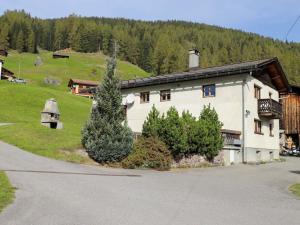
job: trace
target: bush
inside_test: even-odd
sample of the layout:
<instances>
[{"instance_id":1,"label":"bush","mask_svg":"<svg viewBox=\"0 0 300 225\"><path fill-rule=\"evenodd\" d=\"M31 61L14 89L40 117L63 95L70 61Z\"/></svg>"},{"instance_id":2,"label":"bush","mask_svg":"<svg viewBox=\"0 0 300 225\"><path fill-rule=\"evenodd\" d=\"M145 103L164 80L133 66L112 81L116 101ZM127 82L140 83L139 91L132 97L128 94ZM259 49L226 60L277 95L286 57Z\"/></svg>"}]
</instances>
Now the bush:
<instances>
[{"instance_id":1,"label":"bush","mask_svg":"<svg viewBox=\"0 0 300 225\"><path fill-rule=\"evenodd\" d=\"M181 118L174 106L170 108L165 116L160 116L158 111L153 105L153 107L144 124L142 133L144 137L156 136L165 143L166 143L174 158L179 159L185 156L196 154L205 156L208 161L213 161L214 157L218 155L223 146L223 139L221 133L221 129L223 125L219 120L216 111L209 106L203 109L198 119L194 118L189 112L183 112Z\"/></svg>"},{"instance_id":2,"label":"bush","mask_svg":"<svg viewBox=\"0 0 300 225\"><path fill-rule=\"evenodd\" d=\"M145 137L157 137L158 135L158 131L160 130L161 124L161 120L159 112L155 107L154 105L153 105L151 110L148 115L146 120L144 122L142 131L142 135Z\"/></svg>"},{"instance_id":3,"label":"bush","mask_svg":"<svg viewBox=\"0 0 300 225\"><path fill-rule=\"evenodd\" d=\"M200 132L202 136L201 140L199 143L200 154L205 155L207 160L211 162L213 161L214 157L216 157L219 153L223 146L223 141L224 141L221 133L221 129L223 125L219 120L218 118L218 114L216 113L215 109L211 109L209 105L208 107L204 107L204 108L201 113L199 121L200 121L199 129L201 130Z\"/></svg>"},{"instance_id":4,"label":"bush","mask_svg":"<svg viewBox=\"0 0 300 225\"><path fill-rule=\"evenodd\" d=\"M151 137L147 138L141 137L134 143L133 151L126 159L122 161L122 165L124 168L128 168L132 169L137 168L150 168L160 170L169 170L171 165L172 159L171 154L167 147L165 143L160 140L156 137Z\"/></svg>"},{"instance_id":5,"label":"bush","mask_svg":"<svg viewBox=\"0 0 300 225\"><path fill-rule=\"evenodd\" d=\"M158 132L159 136L159 137L162 141L168 145L169 149L174 157L182 157L188 150L188 143L187 132L185 132L185 128L183 119L181 118L180 117L175 107L171 107L167 112L167 115L161 119L161 127Z\"/></svg>"}]
</instances>

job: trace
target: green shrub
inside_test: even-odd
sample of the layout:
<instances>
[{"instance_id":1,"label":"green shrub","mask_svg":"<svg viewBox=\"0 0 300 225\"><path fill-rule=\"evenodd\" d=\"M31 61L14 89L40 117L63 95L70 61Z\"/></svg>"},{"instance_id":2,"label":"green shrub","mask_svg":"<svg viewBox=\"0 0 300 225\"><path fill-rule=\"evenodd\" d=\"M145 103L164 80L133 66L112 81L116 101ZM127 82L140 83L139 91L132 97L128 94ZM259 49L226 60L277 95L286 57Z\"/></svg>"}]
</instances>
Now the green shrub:
<instances>
[{"instance_id":1,"label":"green shrub","mask_svg":"<svg viewBox=\"0 0 300 225\"><path fill-rule=\"evenodd\" d=\"M167 112L166 117L161 118L161 127L158 132L159 136L160 139L165 143L166 143L174 158L175 157L180 157L184 155L188 150L188 135L186 131L185 133L185 127L183 119L179 116L178 112L175 107L171 107Z\"/></svg>"},{"instance_id":2,"label":"green shrub","mask_svg":"<svg viewBox=\"0 0 300 225\"><path fill-rule=\"evenodd\" d=\"M166 143L174 158L179 159L183 156L197 154L205 156L208 161L213 161L214 157L218 155L223 146L223 139L221 133L221 129L223 125L219 120L218 115L214 109L205 106L198 119L194 117L188 112L183 112L181 118L174 106L170 108L165 116L160 116L158 111L153 105L153 107L144 124L142 133L144 137L156 136L165 143Z\"/></svg>"},{"instance_id":3,"label":"green shrub","mask_svg":"<svg viewBox=\"0 0 300 225\"><path fill-rule=\"evenodd\" d=\"M134 144L133 151L126 159L122 161L122 165L124 168L128 168L132 169L137 168L150 168L160 170L169 170L171 165L172 159L171 154L167 147L165 143L160 140L156 137L151 137L147 138L141 137Z\"/></svg>"},{"instance_id":4,"label":"green shrub","mask_svg":"<svg viewBox=\"0 0 300 225\"><path fill-rule=\"evenodd\" d=\"M223 125L219 120L218 115L215 109L211 109L209 105L208 107L205 106L201 113L199 121L200 121L199 129L202 136L201 140L199 143L200 154L205 156L208 161L213 161L214 157L216 157L219 153L223 146L223 138L221 133L221 129Z\"/></svg>"},{"instance_id":5,"label":"green shrub","mask_svg":"<svg viewBox=\"0 0 300 225\"><path fill-rule=\"evenodd\" d=\"M158 135L158 131L160 130L161 124L161 118L159 112L155 107L154 105L153 105L151 110L148 115L147 118L144 122L142 131L142 135L145 137L157 137Z\"/></svg>"}]
</instances>

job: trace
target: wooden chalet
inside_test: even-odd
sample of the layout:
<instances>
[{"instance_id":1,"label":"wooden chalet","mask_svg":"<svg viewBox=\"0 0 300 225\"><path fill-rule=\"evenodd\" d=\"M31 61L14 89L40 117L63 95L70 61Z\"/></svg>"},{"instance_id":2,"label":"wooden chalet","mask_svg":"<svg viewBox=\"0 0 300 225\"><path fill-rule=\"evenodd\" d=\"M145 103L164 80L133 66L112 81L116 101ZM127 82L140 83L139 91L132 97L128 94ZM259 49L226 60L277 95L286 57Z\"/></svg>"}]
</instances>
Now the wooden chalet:
<instances>
[{"instance_id":1,"label":"wooden chalet","mask_svg":"<svg viewBox=\"0 0 300 225\"><path fill-rule=\"evenodd\" d=\"M15 78L14 73L11 71L3 67L4 61L0 59L0 80L10 80L14 78Z\"/></svg>"},{"instance_id":2,"label":"wooden chalet","mask_svg":"<svg viewBox=\"0 0 300 225\"><path fill-rule=\"evenodd\" d=\"M299 146L300 142L300 88L299 86L291 85L291 89L290 92L281 94L281 98L283 113L283 117L280 125L282 130L283 128L286 138L287 139L291 138L295 146Z\"/></svg>"},{"instance_id":3,"label":"wooden chalet","mask_svg":"<svg viewBox=\"0 0 300 225\"><path fill-rule=\"evenodd\" d=\"M64 58L69 58L69 55L64 54L56 52L54 52L53 55L53 59Z\"/></svg>"},{"instance_id":4,"label":"wooden chalet","mask_svg":"<svg viewBox=\"0 0 300 225\"><path fill-rule=\"evenodd\" d=\"M8 56L8 51L4 49L0 49L0 55L6 57Z\"/></svg>"},{"instance_id":5,"label":"wooden chalet","mask_svg":"<svg viewBox=\"0 0 300 225\"><path fill-rule=\"evenodd\" d=\"M1 79L4 80L10 80L15 78L17 77L15 77L13 72L3 67L2 66L1 75Z\"/></svg>"},{"instance_id":6,"label":"wooden chalet","mask_svg":"<svg viewBox=\"0 0 300 225\"><path fill-rule=\"evenodd\" d=\"M99 84L99 82L95 81L86 80L74 79L70 79L69 84L68 82L68 86L70 89L71 93L77 95L87 97L91 97L93 96L93 92L96 86L97 87Z\"/></svg>"}]
</instances>

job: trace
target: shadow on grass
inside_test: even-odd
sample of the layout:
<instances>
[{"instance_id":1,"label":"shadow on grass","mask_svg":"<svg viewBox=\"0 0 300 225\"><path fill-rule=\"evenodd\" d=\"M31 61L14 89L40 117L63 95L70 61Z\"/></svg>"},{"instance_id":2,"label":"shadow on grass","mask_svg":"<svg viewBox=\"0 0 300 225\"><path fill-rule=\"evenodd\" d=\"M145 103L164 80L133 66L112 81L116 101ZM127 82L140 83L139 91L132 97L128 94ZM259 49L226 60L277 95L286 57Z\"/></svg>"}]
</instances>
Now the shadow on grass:
<instances>
[{"instance_id":1,"label":"shadow on grass","mask_svg":"<svg viewBox=\"0 0 300 225\"><path fill-rule=\"evenodd\" d=\"M118 174L100 173L82 173L72 172L54 171L47 171L29 170L16 170L2 169L4 170L0 170L0 171L7 172L27 173L31 173L46 174L53 174L70 175L78 175L95 176L103 176L120 177L141 177L141 175L129 174Z\"/></svg>"}]
</instances>

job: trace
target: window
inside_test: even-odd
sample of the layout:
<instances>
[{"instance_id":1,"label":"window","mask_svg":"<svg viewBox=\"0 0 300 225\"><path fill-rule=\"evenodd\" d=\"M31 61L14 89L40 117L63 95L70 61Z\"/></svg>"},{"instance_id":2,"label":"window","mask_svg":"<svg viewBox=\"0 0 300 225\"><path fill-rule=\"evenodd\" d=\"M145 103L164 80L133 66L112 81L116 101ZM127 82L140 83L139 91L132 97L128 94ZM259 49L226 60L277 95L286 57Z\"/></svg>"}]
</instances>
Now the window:
<instances>
[{"instance_id":1,"label":"window","mask_svg":"<svg viewBox=\"0 0 300 225\"><path fill-rule=\"evenodd\" d=\"M259 86L255 85L254 86L254 96L256 99L260 99L261 97L261 88Z\"/></svg>"},{"instance_id":2,"label":"window","mask_svg":"<svg viewBox=\"0 0 300 225\"><path fill-rule=\"evenodd\" d=\"M141 93L140 94L140 102L143 103L148 103L150 99L150 92L143 92Z\"/></svg>"},{"instance_id":3,"label":"window","mask_svg":"<svg viewBox=\"0 0 300 225\"><path fill-rule=\"evenodd\" d=\"M216 89L215 84L211 84L213 85L204 85L203 88L203 97L215 97L216 93Z\"/></svg>"},{"instance_id":4,"label":"window","mask_svg":"<svg viewBox=\"0 0 300 225\"><path fill-rule=\"evenodd\" d=\"M274 136L273 131L273 125L271 122L269 125L269 134L272 138Z\"/></svg>"},{"instance_id":5,"label":"window","mask_svg":"<svg viewBox=\"0 0 300 225\"><path fill-rule=\"evenodd\" d=\"M255 118L254 122L255 126L255 131L253 131L257 134L263 134L262 131L262 124L260 120L256 120Z\"/></svg>"},{"instance_id":6,"label":"window","mask_svg":"<svg viewBox=\"0 0 300 225\"><path fill-rule=\"evenodd\" d=\"M171 99L171 93L170 89L168 90L164 90L160 91L160 100L161 102L166 101L170 101Z\"/></svg>"}]
</instances>

